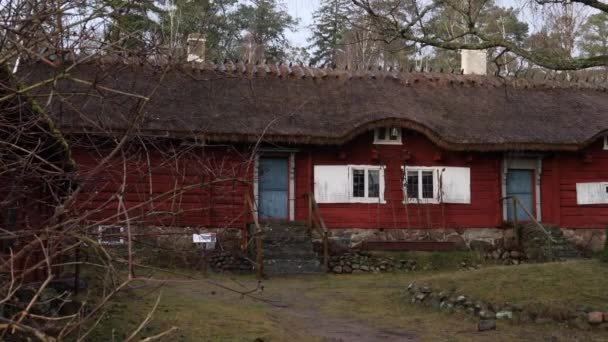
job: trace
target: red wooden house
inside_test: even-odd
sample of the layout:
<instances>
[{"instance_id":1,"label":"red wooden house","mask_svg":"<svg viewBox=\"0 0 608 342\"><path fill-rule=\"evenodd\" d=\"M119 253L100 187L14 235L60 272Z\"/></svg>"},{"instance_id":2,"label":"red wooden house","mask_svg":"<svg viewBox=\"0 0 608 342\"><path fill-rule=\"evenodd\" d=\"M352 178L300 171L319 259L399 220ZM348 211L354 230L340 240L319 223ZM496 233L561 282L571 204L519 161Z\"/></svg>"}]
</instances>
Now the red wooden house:
<instances>
[{"instance_id":1,"label":"red wooden house","mask_svg":"<svg viewBox=\"0 0 608 342\"><path fill-rule=\"evenodd\" d=\"M493 76L386 71L322 69L282 65L246 65L241 63L176 65L95 60L64 71L70 63L52 68L35 62L21 73L33 82L49 76L57 76L50 110L62 131L72 137L72 152L83 174L95 167L126 133L130 140L127 146L107 160L103 172L85 180L88 184L78 208L94 222L106 224L127 219L138 224L218 228L227 227L240 228L252 219L244 205L247 192L256 199L259 219L282 220L307 220L308 212L307 194L313 192L326 225L335 231L407 239L409 232L458 232L464 235L493 234L495 228L514 218L513 207L503 197L516 196L536 220L568 229L601 233L608 223L608 89L606 85L531 78L501 78ZM516 211L519 220L530 220L523 208ZM47 100L50 88L34 94Z\"/></svg>"},{"instance_id":2,"label":"red wooden house","mask_svg":"<svg viewBox=\"0 0 608 342\"><path fill-rule=\"evenodd\" d=\"M46 265L43 261L44 257L40 243L44 243L51 249L53 239L46 229L57 205L69 189L69 172L74 166L69 157L69 151L63 142L61 134L53 126L52 122L37 105L24 95L18 93L19 84L9 70L0 66L0 96L3 100L0 105L0 279L15 277L15 282L37 280L46 275ZM18 277L23 274L23 279Z\"/></svg>"}]
</instances>

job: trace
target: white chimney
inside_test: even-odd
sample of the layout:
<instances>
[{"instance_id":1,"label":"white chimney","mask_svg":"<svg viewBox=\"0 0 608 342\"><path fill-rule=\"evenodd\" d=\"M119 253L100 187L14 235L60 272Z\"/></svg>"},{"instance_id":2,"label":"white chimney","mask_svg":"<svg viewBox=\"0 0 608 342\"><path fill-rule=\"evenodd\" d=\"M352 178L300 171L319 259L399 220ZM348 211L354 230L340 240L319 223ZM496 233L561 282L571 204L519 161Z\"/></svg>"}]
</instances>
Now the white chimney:
<instances>
[{"instance_id":1,"label":"white chimney","mask_svg":"<svg viewBox=\"0 0 608 342\"><path fill-rule=\"evenodd\" d=\"M465 74L486 75L487 71L487 50L461 50L461 66L464 75Z\"/></svg>"},{"instance_id":2,"label":"white chimney","mask_svg":"<svg viewBox=\"0 0 608 342\"><path fill-rule=\"evenodd\" d=\"M188 35L187 42L187 62L194 62L201 63L205 61L205 47L206 39L204 35L199 33L193 33Z\"/></svg>"}]
</instances>

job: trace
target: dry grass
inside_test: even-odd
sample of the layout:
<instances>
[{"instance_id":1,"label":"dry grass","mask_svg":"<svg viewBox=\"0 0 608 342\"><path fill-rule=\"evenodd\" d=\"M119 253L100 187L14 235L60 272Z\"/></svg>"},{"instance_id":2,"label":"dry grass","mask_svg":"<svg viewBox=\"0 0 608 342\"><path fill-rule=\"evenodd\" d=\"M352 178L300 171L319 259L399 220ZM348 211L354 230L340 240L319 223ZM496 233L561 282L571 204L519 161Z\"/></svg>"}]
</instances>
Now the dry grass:
<instances>
[{"instance_id":1,"label":"dry grass","mask_svg":"<svg viewBox=\"0 0 608 342\"><path fill-rule=\"evenodd\" d=\"M557 310L582 306L608 311L608 290L606 283L608 276L608 264L602 263L596 260L584 260L555 263L539 264L529 264L512 267L490 267L471 272L465 272L441 274L441 273L426 277L423 281L433 286L447 290L453 290L466 295L496 303L508 302L521 304L530 307L539 305Z\"/></svg>"},{"instance_id":2,"label":"dry grass","mask_svg":"<svg viewBox=\"0 0 608 342\"><path fill-rule=\"evenodd\" d=\"M429 282L437 286L452 286L467 293L491 297L503 293L511 299L534 300L539 292L545 300L583 299L590 304L606 303L601 297L602 289L600 285L606 278L607 269L592 260L559 264L531 265L515 267L495 267L474 271L434 271L410 273L302 276L272 279L264 282L265 288L260 297L288 305L282 308L238 296L208 284L197 282L167 283L163 288L163 296L157 312L149 326L138 336L149 336L175 325L180 327L180 331L166 340L171 341L252 341L258 337L268 341L320 341L338 331L345 334L345 340L362 341L354 336L377 333L404 333L416 340L427 341L608 341L608 335L597 332L582 332L555 325L513 325L500 321L498 330L485 333L476 332L476 321L469 316L443 313L409 304L403 294L408 282ZM151 288L140 288L124 294L97 330L94 340L107 341L109 332L113 331L118 340L136 326L153 305L158 292L151 292ZM224 285L240 288L255 286L256 280L250 276L220 277L215 278Z\"/></svg>"}]
</instances>

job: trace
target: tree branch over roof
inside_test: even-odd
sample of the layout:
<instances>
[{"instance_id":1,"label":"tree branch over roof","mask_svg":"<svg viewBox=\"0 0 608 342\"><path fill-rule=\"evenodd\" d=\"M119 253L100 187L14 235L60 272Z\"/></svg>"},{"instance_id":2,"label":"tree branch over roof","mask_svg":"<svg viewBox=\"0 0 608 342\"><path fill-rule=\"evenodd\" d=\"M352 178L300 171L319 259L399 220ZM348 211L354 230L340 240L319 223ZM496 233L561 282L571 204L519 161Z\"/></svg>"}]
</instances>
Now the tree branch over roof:
<instances>
[{"instance_id":1,"label":"tree branch over roof","mask_svg":"<svg viewBox=\"0 0 608 342\"><path fill-rule=\"evenodd\" d=\"M479 50L497 48L502 48L525 59L534 64L553 70L578 70L603 66L608 66L608 55L569 57L550 55L544 52L529 48L518 42L505 38L493 36L487 36L477 28L475 16L470 13L460 13L467 16L468 27L462 36L476 37L478 39L468 40L445 38L422 25L427 15L445 4L444 0L434 1L421 10L417 10L415 15L407 21L396 20L392 14L379 12L368 0L352 0L353 4L357 6L366 12L374 24L374 29L384 36L397 38L406 41L448 50L455 50L464 49ZM604 12L608 13L608 4L595 0L571 0ZM537 0L538 4L562 3L562 0L550 1ZM421 26L419 30L411 29L415 25Z\"/></svg>"}]
</instances>

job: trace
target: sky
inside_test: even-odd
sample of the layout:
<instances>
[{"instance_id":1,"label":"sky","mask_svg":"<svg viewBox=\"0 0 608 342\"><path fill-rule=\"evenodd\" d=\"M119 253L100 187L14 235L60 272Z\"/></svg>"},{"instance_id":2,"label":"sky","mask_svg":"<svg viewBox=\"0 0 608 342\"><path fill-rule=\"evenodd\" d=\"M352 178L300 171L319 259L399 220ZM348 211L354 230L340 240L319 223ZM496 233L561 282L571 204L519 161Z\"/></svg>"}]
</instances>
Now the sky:
<instances>
[{"instance_id":1,"label":"sky","mask_svg":"<svg viewBox=\"0 0 608 342\"><path fill-rule=\"evenodd\" d=\"M312 16L314 11L319 8L321 0L282 0L289 14L293 17L299 19L298 28L293 32L288 31L286 35L293 46L306 47L309 45L308 40L311 35L310 25L314 22ZM520 19L528 23L530 32L534 32L540 29L543 21L539 13L536 9L543 7L530 5L534 2L518 0L495 0L496 5L504 7L512 7L519 10L522 15ZM585 9L585 16L597 12Z\"/></svg>"},{"instance_id":2,"label":"sky","mask_svg":"<svg viewBox=\"0 0 608 342\"><path fill-rule=\"evenodd\" d=\"M297 30L287 33L287 37L294 46L306 47L310 43L306 42L311 35L311 31L309 27L313 22L312 14L319 6L321 0L283 0L289 14L293 17L299 19L299 24Z\"/></svg>"}]
</instances>

